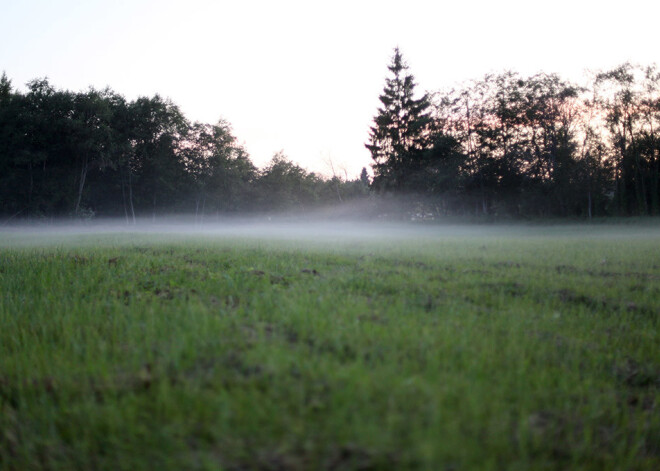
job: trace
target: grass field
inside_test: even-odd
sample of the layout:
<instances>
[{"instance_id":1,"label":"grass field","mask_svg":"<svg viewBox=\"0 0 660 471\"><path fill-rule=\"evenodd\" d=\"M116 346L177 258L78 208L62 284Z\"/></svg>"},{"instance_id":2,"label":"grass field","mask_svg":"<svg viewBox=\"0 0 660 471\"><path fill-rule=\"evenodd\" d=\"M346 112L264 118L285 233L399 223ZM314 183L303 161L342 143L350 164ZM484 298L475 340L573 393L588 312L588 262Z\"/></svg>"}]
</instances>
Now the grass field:
<instances>
[{"instance_id":1,"label":"grass field","mask_svg":"<svg viewBox=\"0 0 660 471\"><path fill-rule=\"evenodd\" d=\"M144 233L118 233L45 236L20 232L0 232L0 470L380 470L583 469L660 470L660 225L589 226L435 227L397 232L391 237L333 233L291 238L283 231L268 238Z\"/></svg>"}]
</instances>

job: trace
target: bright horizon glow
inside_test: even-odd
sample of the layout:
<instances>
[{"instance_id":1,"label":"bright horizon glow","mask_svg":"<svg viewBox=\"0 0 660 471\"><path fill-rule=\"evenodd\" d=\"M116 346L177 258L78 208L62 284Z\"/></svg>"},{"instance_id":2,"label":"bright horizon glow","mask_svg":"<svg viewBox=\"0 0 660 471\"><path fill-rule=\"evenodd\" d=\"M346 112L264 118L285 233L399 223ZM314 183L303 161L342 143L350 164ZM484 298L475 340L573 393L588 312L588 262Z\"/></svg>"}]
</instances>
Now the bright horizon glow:
<instances>
[{"instance_id":1,"label":"bright horizon glow","mask_svg":"<svg viewBox=\"0 0 660 471\"><path fill-rule=\"evenodd\" d=\"M527 76L539 72L557 73L569 81L584 82L586 70L609 69L627 61L648 65L659 61L656 21L660 7L647 0L611 3L589 0L543 2L486 0L457 2L418 1L340 1L330 2L246 0L239 2L192 0L187 2L144 0L65 0L54 2L43 0L0 0L0 72L4 70L16 88L23 90L27 81L46 76L55 87L77 91L108 86L128 99L157 94L171 99L191 121L211 123L226 119L256 165L264 166L278 150L308 170L330 175L329 158L340 173L356 179L362 167L370 168L371 158L364 146L377 108L394 46L399 46L417 81L419 93L448 88L467 80L482 78L486 73L513 70Z\"/></svg>"}]
</instances>

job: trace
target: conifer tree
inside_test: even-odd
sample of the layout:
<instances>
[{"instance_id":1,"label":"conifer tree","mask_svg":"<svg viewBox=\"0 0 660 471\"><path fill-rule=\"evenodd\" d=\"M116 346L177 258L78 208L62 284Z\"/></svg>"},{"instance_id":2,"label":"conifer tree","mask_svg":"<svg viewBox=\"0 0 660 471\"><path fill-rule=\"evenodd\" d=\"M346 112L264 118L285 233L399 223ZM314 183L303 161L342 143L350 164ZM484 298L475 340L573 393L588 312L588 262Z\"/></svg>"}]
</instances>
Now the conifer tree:
<instances>
[{"instance_id":1,"label":"conifer tree","mask_svg":"<svg viewBox=\"0 0 660 471\"><path fill-rule=\"evenodd\" d=\"M12 92L12 87L11 82L4 71L0 77L0 104L8 102Z\"/></svg>"},{"instance_id":2,"label":"conifer tree","mask_svg":"<svg viewBox=\"0 0 660 471\"><path fill-rule=\"evenodd\" d=\"M366 167L363 167L360 176L360 180L363 185L368 188L370 184L370 180Z\"/></svg>"},{"instance_id":3,"label":"conifer tree","mask_svg":"<svg viewBox=\"0 0 660 471\"><path fill-rule=\"evenodd\" d=\"M394 51L394 55L388 68L392 75L388 78L382 94L379 98L382 104L374 120L374 126L370 129L369 143L365 144L373 159L374 178L373 183L377 189L388 189L396 191L413 190L406 176L414 174L423 163L423 152L430 146L432 139L431 131L432 121L430 114L430 100L427 93L417 100L414 96L416 84L413 75L408 72L408 66L405 62L398 47Z\"/></svg>"}]
</instances>

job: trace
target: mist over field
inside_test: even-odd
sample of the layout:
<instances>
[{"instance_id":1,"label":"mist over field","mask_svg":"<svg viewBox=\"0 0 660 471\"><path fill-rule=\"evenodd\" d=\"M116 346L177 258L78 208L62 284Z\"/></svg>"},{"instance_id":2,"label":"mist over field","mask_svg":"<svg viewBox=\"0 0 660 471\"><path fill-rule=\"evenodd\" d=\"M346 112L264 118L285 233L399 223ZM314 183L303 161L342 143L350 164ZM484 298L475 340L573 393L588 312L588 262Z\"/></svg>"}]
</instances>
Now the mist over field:
<instances>
[{"instance_id":1,"label":"mist over field","mask_svg":"<svg viewBox=\"0 0 660 471\"><path fill-rule=\"evenodd\" d=\"M280 215L206 217L203 221L194 215L161 216L156 219L139 217L134 223L128 223L122 218L99 218L88 221L79 221L67 219L54 219L44 222L5 224L0 227L0 244L13 243L46 243L50 241L66 241L75 236L86 236L118 234L138 234L157 237L239 239L308 241L327 244L355 241L370 242L397 240L404 244L410 244L417 240L476 238L497 239L512 239L533 237L584 238L618 238L631 240L660 237L660 221L653 219L631 221L607 219L590 223L563 220L509 221L488 221L449 217L428 219L408 214L393 219L385 216L369 217L346 206L340 211L336 208L310 213L304 216Z\"/></svg>"},{"instance_id":2,"label":"mist over field","mask_svg":"<svg viewBox=\"0 0 660 471\"><path fill-rule=\"evenodd\" d=\"M0 132L0 169L0 469L97 470L305 470L660 469L660 220L658 69L627 64L597 74L586 88L545 72L528 77L512 72L490 75L459 89L415 97L416 82L399 48L395 48L372 127L364 140L373 162L356 177L327 157L332 176L310 172L277 151L266 166L258 169L226 120L210 124L189 121L178 106L158 95L128 99L110 89L75 92L55 88L46 78L29 82L26 92L15 88L5 73L0 78Z\"/></svg>"},{"instance_id":3,"label":"mist over field","mask_svg":"<svg viewBox=\"0 0 660 471\"><path fill-rule=\"evenodd\" d=\"M15 469L284 469L288 470L441 469L487 469L494 458L505 467L528 469L624 469L657 470L660 463L660 364L658 315L660 311L660 224L654 219L581 222L469 222L454 219L402 220L321 212L300 217L288 215L233 218L158 217L127 224L125 219L63 220L0 227L0 432L0 470L5 462Z\"/></svg>"},{"instance_id":4,"label":"mist over field","mask_svg":"<svg viewBox=\"0 0 660 471\"><path fill-rule=\"evenodd\" d=\"M595 2L454 2L235 2L148 0L124 2L36 1L3 4L0 17L0 116L0 471L285 471L660 470L660 69L657 60L657 19L648 0L610 6Z\"/></svg>"}]
</instances>

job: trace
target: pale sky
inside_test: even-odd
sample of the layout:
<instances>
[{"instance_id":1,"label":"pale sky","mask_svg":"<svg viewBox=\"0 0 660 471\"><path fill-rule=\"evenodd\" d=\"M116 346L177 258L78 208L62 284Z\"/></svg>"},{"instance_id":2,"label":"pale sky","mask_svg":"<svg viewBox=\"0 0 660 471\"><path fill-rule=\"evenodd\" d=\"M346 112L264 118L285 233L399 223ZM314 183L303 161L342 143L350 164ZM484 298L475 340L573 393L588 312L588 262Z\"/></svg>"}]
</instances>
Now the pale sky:
<instances>
[{"instance_id":1,"label":"pale sky","mask_svg":"<svg viewBox=\"0 0 660 471\"><path fill-rule=\"evenodd\" d=\"M263 165L279 150L306 169L329 174L328 158L354 178L372 161L364 145L379 102L393 48L398 45L417 80L419 92L448 88L466 80L481 78L485 73L515 70L525 74L555 71L567 79L581 81L586 70L606 69L628 61L647 65L660 62L659 4L656 0L598 1L587 0L523 1L471 0L433 1L315 1L107 0L0 0L0 72L4 70L15 86L22 88L31 79L47 76L55 87L77 91L108 86L130 99L157 93L174 101L190 120L213 123L222 117L231 123L238 141L244 144L256 165Z\"/></svg>"}]
</instances>

